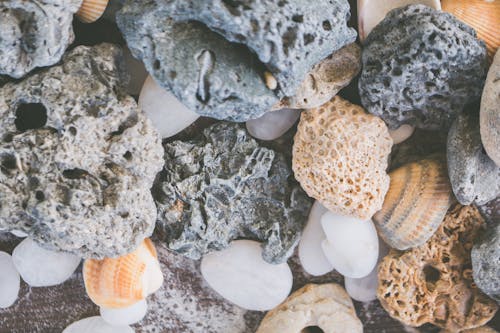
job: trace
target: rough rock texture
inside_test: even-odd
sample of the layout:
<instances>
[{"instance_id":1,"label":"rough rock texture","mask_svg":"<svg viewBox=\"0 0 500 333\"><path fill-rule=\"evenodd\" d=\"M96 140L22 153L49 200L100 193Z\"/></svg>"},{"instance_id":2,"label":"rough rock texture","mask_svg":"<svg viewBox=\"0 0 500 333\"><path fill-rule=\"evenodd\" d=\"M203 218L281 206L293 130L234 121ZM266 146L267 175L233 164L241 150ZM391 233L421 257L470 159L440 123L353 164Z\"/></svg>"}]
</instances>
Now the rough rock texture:
<instances>
[{"instance_id":1,"label":"rough rock texture","mask_svg":"<svg viewBox=\"0 0 500 333\"><path fill-rule=\"evenodd\" d=\"M121 92L126 79L119 74L123 73L121 49L110 44L104 44L94 47L77 47L65 56L62 64L34 75L17 84L9 83L0 89L0 228L22 230L46 248L71 252L84 257L120 256L134 248L154 230L156 210L150 191L154 178L163 163L160 139L150 122L138 108L134 100Z\"/></svg>"},{"instance_id":2,"label":"rough rock texture","mask_svg":"<svg viewBox=\"0 0 500 333\"><path fill-rule=\"evenodd\" d=\"M466 104L480 97L487 69L487 54L485 44L477 39L475 31L449 14L421 5L412 5L392 10L380 24L375 27L365 41L362 57L363 68L359 83L361 100L368 112L382 117L392 130L403 124L408 124L427 129L436 129L450 126L453 120Z\"/></svg>"},{"instance_id":3,"label":"rough rock texture","mask_svg":"<svg viewBox=\"0 0 500 333\"><path fill-rule=\"evenodd\" d=\"M474 281L481 290L499 303L500 303L500 231L500 224L498 224L493 228L489 228L474 245L471 255Z\"/></svg>"},{"instance_id":4,"label":"rough rock texture","mask_svg":"<svg viewBox=\"0 0 500 333\"><path fill-rule=\"evenodd\" d=\"M382 206L384 197L388 189L390 180L386 172L388 160L392 144L392 140L383 121L377 117L368 114L359 106L349 103L338 96L319 108L309 110L302 113L293 145L293 168L295 176L309 196L313 197L330 210L341 215L351 216L363 219L370 219Z\"/></svg>"},{"instance_id":5,"label":"rough rock texture","mask_svg":"<svg viewBox=\"0 0 500 333\"><path fill-rule=\"evenodd\" d=\"M198 259L206 252L226 248L231 240L238 238L246 238L264 241L263 259L271 263L279 263L284 261L290 256L300 237L301 231L307 217L311 203L299 186L290 182L291 172L283 156L269 149L261 147L248 133L237 124L218 123L202 131L202 135L188 142L177 141L165 144L165 166L155 182L153 192L158 208L158 217L157 228L171 249L193 259Z\"/></svg>"},{"instance_id":6,"label":"rough rock texture","mask_svg":"<svg viewBox=\"0 0 500 333\"><path fill-rule=\"evenodd\" d=\"M478 206L478 208L481 213L489 225L494 225L500 222L500 196L498 196L498 197L483 205Z\"/></svg>"},{"instance_id":7,"label":"rough rock texture","mask_svg":"<svg viewBox=\"0 0 500 333\"><path fill-rule=\"evenodd\" d=\"M58 62L63 55L66 49L74 40L74 35L72 25L73 15L79 8L83 0L51 0L29 1L7 0L0 2L0 74L5 74L16 78L20 78L36 67L50 66Z\"/></svg>"},{"instance_id":8,"label":"rough rock texture","mask_svg":"<svg viewBox=\"0 0 500 333\"><path fill-rule=\"evenodd\" d=\"M497 309L495 302L482 293L475 285L472 276L470 252L474 241L484 225L484 221L475 206L462 206L458 204L451 208L437 232L423 245L407 251L392 250L382 261L379 266L379 286L377 295L382 305L393 317L410 326L419 326L425 323L431 323L437 326L454 332L484 325L494 316Z\"/></svg>"},{"instance_id":9,"label":"rough rock texture","mask_svg":"<svg viewBox=\"0 0 500 333\"><path fill-rule=\"evenodd\" d=\"M144 62L146 69L162 87L170 91L184 104L190 109L202 115L219 119L226 119L234 121L244 121L258 117L270 110L271 106L278 102L278 98L273 91L266 87L264 80L265 68L259 63L258 59L243 46L226 41L223 37L197 22L177 23L169 18L168 6L159 1L141 1L129 0L117 15L117 22L133 55Z\"/></svg>"},{"instance_id":10,"label":"rough rock texture","mask_svg":"<svg viewBox=\"0 0 500 333\"><path fill-rule=\"evenodd\" d=\"M490 201L500 195L500 167L495 164L484 151L482 146L479 125L479 120L476 114L462 114L457 117L450 129L448 136L447 150L448 172L454 193L458 201L465 205L474 203L481 205Z\"/></svg>"},{"instance_id":11,"label":"rough rock texture","mask_svg":"<svg viewBox=\"0 0 500 333\"><path fill-rule=\"evenodd\" d=\"M265 64L278 81L280 91L286 96L292 96L313 66L344 46L354 42L356 38L355 30L346 26L350 16L350 7L347 0L316 0L313 7L309 0L238 0L234 1L220 0L159 0L166 5L167 12L176 20L187 21L193 20L201 22L230 41L247 45L249 49L257 54L261 62Z\"/></svg>"}]
</instances>

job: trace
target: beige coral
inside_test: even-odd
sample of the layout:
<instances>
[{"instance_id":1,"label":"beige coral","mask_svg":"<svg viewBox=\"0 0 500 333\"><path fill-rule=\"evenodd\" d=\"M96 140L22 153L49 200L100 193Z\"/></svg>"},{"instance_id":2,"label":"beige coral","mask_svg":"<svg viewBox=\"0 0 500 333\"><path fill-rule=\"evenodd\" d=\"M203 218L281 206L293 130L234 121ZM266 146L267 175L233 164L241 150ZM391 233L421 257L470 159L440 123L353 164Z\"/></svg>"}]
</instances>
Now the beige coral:
<instances>
[{"instance_id":1,"label":"beige coral","mask_svg":"<svg viewBox=\"0 0 500 333\"><path fill-rule=\"evenodd\" d=\"M331 211L343 215L356 217L362 219L369 219L380 209L389 186L390 179L386 172L388 157L391 151L392 141L385 123L378 117L368 114L359 106L353 104L337 96L327 103L318 108L312 109L302 113L293 148L293 168L295 176L309 196L315 198Z\"/></svg>"},{"instance_id":2,"label":"beige coral","mask_svg":"<svg viewBox=\"0 0 500 333\"><path fill-rule=\"evenodd\" d=\"M496 303L481 292L473 282L470 253L474 240L484 225L484 221L479 212L474 206L462 206L458 204L449 210L443 222L435 233L425 244L407 251L392 250L382 261L379 266L379 284L377 295L382 305L389 313L393 317L410 326L419 326L426 323L431 323L444 329L454 332L481 326L488 322L494 316L497 309Z\"/></svg>"}]
</instances>

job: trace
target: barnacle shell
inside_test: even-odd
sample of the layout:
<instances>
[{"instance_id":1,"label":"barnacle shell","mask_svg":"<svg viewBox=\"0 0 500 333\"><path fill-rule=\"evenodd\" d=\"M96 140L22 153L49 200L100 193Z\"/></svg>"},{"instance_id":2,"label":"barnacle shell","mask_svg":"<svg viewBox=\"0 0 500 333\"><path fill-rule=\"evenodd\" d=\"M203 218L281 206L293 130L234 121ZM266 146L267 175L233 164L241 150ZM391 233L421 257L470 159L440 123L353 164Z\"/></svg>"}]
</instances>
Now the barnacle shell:
<instances>
[{"instance_id":1,"label":"barnacle shell","mask_svg":"<svg viewBox=\"0 0 500 333\"><path fill-rule=\"evenodd\" d=\"M124 256L116 258L106 258L102 260L89 259L85 261L83 268L83 273L86 290L89 297L96 304L105 308L121 308L129 306L143 299L158 289L163 282L163 278L157 258L157 254L153 244L150 239L145 239L141 245L133 252Z\"/></svg>"},{"instance_id":2,"label":"barnacle shell","mask_svg":"<svg viewBox=\"0 0 500 333\"><path fill-rule=\"evenodd\" d=\"M427 159L405 165L395 170L390 173L390 186L384 201L382 209L373 216L380 235L391 247L402 250L414 247L422 244L430 238L442 222L448 209L452 203L453 197L450 184L447 176L445 163L439 159Z\"/></svg>"},{"instance_id":3,"label":"barnacle shell","mask_svg":"<svg viewBox=\"0 0 500 333\"><path fill-rule=\"evenodd\" d=\"M94 22L100 18L104 12L108 4L108 0L84 0L80 8L76 14L79 20L85 23L90 23Z\"/></svg>"}]
</instances>

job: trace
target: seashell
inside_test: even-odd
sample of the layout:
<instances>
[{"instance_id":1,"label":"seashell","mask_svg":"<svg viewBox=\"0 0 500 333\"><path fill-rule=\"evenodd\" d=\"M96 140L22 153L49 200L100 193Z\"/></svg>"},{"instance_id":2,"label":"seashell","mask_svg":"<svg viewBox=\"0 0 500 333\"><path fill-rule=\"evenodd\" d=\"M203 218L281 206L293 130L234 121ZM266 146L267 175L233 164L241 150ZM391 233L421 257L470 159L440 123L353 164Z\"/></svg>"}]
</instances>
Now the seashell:
<instances>
[{"instance_id":1,"label":"seashell","mask_svg":"<svg viewBox=\"0 0 500 333\"><path fill-rule=\"evenodd\" d=\"M108 0L84 0L80 8L76 14L80 21L84 23L92 23L96 21L101 17L105 10L108 4Z\"/></svg>"},{"instance_id":2,"label":"seashell","mask_svg":"<svg viewBox=\"0 0 500 333\"><path fill-rule=\"evenodd\" d=\"M448 179L445 163L440 159L426 159L405 165L395 170L390 173L390 185L381 210L372 217L375 222L380 235L388 245L399 250L403 250L421 245L431 237L440 225L453 201L451 186Z\"/></svg>"},{"instance_id":3,"label":"seashell","mask_svg":"<svg viewBox=\"0 0 500 333\"><path fill-rule=\"evenodd\" d=\"M476 30L479 39L483 40L486 44L490 60L492 60L497 49L500 45L500 1L474 0L441 0L442 10L450 13Z\"/></svg>"},{"instance_id":4,"label":"seashell","mask_svg":"<svg viewBox=\"0 0 500 333\"><path fill-rule=\"evenodd\" d=\"M163 282L163 278L157 258L157 254L153 244L150 239L145 239L141 245L133 252L124 256L116 258L106 258L102 260L89 259L85 261L83 268L83 273L86 291L91 300L96 304L102 307L110 309L127 307L143 299L160 288Z\"/></svg>"}]
</instances>

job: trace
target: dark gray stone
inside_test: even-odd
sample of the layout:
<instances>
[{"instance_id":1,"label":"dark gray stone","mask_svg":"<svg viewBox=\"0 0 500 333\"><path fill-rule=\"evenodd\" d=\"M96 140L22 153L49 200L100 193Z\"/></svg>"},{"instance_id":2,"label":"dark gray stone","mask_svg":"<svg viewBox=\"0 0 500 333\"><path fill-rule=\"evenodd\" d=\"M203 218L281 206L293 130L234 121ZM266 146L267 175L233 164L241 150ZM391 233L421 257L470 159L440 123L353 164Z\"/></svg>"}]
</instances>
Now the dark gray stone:
<instances>
[{"instance_id":1,"label":"dark gray stone","mask_svg":"<svg viewBox=\"0 0 500 333\"><path fill-rule=\"evenodd\" d=\"M259 117L279 101L274 92L266 87L263 76L265 70L256 57L243 46L229 42L200 23L193 22L177 23L168 18L169 12L167 7L152 1L141 1L129 0L117 14L117 22L133 55L144 62L147 70L161 86L169 90L190 109L202 115L219 119L226 119L239 122Z\"/></svg>"},{"instance_id":2,"label":"dark gray stone","mask_svg":"<svg viewBox=\"0 0 500 333\"><path fill-rule=\"evenodd\" d=\"M410 5L392 11L374 28L365 41L362 55L363 69L359 82L359 86L362 103L369 113L382 117L392 130L403 124L408 124L427 129L448 128L454 119L463 109L466 104L480 98L488 67L485 43L477 39L475 31L449 14L421 5Z\"/></svg>"},{"instance_id":3,"label":"dark gray stone","mask_svg":"<svg viewBox=\"0 0 500 333\"><path fill-rule=\"evenodd\" d=\"M474 281L481 290L493 299L500 304L500 224L498 220L496 226L485 231L481 238L475 243L471 252L471 256Z\"/></svg>"},{"instance_id":4,"label":"dark gray stone","mask_svg":"<svg viewBox=\"0 0 500 333\"><path fill-rule=\"evenodd\" d=\"M178 141L164 144L166 165L155 181L153 193L158 209L157 230L161 238L167 242L169 248L193 259L198 259L205 253L226 248L233 239L241 238L262 241L264 250L263 257L267 262L278 263L285 261L292 253L299 239L304 224L307 218L311 202L295 181L291 183L292 173L283 156L270 149L262 147L238 124L218 123L208 128L197 138L186 142Z\"/></svg>"},{"instance_id":5,"label":"dark gray stone","mask_svg":"<svg viewBox=\"0 0 500 333\"><path fill-rule=\"evenodd\" d=\"M461 204L466 205L473 203L480 205L484 204L492 200L500 194L500 168L489 157L484 151L481 140L478 116L473 114L460 114L451 127L448 135L447 148L448 172L454 193L457 199Z\"/></svg>"},{"instance_id":6,"label":"dark gray stone","mask_svg":"<svg viewBox=\"0 0 500 333\"><path fill-rule=\"evenodd\" d=\"M481 205L477 206L482 215L485 219L488 224L491 225L495 225L495 224L500 222L500 196L498 196L498 197L494 199L483 205Z\"/></svg>"}]
</instances>

